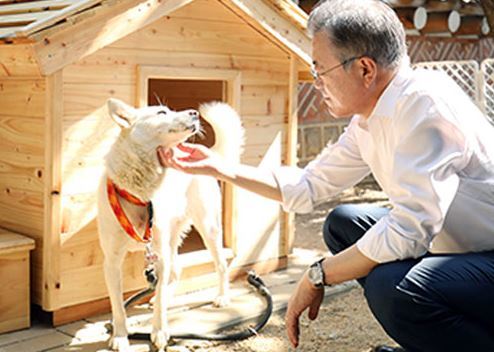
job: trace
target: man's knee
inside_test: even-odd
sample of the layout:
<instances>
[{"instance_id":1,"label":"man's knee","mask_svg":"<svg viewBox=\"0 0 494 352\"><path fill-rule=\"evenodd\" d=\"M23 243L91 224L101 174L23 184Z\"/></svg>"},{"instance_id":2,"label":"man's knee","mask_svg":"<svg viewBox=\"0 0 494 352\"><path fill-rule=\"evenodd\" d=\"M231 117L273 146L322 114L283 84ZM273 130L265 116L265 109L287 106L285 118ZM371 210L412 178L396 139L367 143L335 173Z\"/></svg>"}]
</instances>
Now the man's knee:
<instances>
[{"instance_id":1,"label":"man's knee","mask_svg":"<svg viewBox=\"0 0 494 352\"><path fill-rule=\"evenodd\" d=\"M370 272L365 281L365 296L369 306L373 314L390 336L395 337L409 328L408 324L413 324L413 319L415 306L414 299L409 293L400 289L400 282L412 264L407 261L402 262L396 262L379 265Z\"/></svg>"}]
</instances>

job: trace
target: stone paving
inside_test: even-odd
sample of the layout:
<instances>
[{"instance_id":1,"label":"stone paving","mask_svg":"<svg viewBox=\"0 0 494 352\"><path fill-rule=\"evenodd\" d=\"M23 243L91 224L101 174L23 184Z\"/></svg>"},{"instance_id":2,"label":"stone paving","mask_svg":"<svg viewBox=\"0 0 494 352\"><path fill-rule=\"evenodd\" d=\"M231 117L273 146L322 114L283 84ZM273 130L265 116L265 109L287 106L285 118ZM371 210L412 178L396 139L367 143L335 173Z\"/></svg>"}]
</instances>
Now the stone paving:
<instances>
[{"instance_id":1,"label":"stone paving","mask_svg":"<svg viewBox=\"0 0 494 352\"><path fill-rule=\"evenodd\" d=\"M192 332L191 323L193 321L193 333L203 333L217 331L255 318L261 314L265 306L264 302L247 283L238 281L232 284L232 302L227 308L215 308L211 305L216 289L201 290L192 294L177 296L169 310L169 322L172 333ZM55 328L34 322L30 329L4 334L0 334L0 352L39 352L43 351L58 352L66 351L89 352L107 352L109 335L105 326L110 320L110 313L100 316L92 317ZM320 252L301 249L295 249L294 254L290 257L288 269L261 276L271 292L275 311L284 309L297 281L309 264L313 262ZM129 317L128 321L129 331L149 332L150 328L151 310L145 305L131 308L128 313ZM146 341L131 340L131 352L146 352L151 351L151 345ZM339 285L326 291L328 296L348 289L349 285ZM178 345L169 347L166 351L189 351L184 347Z\"/></svg>"}]
</instances>

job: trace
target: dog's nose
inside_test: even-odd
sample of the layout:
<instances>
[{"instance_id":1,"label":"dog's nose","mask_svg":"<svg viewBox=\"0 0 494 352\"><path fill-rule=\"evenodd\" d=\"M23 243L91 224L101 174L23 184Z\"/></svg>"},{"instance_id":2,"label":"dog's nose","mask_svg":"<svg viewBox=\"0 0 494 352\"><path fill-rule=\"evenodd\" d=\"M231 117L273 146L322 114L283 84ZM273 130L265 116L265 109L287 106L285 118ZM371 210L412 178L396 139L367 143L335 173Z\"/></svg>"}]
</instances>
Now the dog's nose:
<instances>
[{"instance_id":1,"label":"dog's nose","mask_svg":"<svg viewBox=\"0 0 494 352\"><path fill-rule=\"evenodd\" d=\"M190 110L189 113L189 114L193 119L197 119L199 118L199 114L198 111L194 110Z\"/></svg>"}]
</instances>

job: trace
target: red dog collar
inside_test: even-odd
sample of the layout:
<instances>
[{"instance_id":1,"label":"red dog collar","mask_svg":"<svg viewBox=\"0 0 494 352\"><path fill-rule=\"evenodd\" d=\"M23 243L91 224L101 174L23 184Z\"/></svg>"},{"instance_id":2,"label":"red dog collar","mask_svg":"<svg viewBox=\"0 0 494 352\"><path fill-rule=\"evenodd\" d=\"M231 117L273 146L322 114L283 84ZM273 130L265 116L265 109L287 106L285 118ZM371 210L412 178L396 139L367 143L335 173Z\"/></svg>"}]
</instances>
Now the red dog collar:
<instances>
[{"instance_id":1,"label":"red dog collar","mask_svg":"<svg viewBox=\"0 0 494 352\"><path fill-rule=\"evenodd\" d=\"M117 187L108 177L107 180L107 190L109 202L114 213L119 223L128 235L135 240L142 243L146 243L150 241L152 236L153 207L151 202L144 202L126 191ZM119 196L135 205L142 206L147 206L148 214L148 223L147 221L145 232L143 238L139 235L122 208L118 196Z\"/></svg>"}]
</instances>

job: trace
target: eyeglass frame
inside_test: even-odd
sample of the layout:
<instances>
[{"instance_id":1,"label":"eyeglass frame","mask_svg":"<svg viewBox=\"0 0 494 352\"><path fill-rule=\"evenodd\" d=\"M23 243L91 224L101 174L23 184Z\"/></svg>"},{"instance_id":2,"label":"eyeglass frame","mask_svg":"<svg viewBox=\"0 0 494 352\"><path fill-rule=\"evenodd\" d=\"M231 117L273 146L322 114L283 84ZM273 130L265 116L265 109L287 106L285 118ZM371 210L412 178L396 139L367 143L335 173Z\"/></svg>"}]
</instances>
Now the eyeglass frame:
<instances>
[{"instance_id":1,"label":"eyeglass frame","mask_svg":"<svg viewBox=\"0 0 494 352\"><path fill-rule=\"evenodd\" d=\"M364 56L356 56L347 59L332 67L323 71L324 72L319 73L313 64L310 68L310 72L315 82L316 82L321 79L321 77L340 67L345 65L355 60L362 58Z\"/></svg>"}]
</instances>

